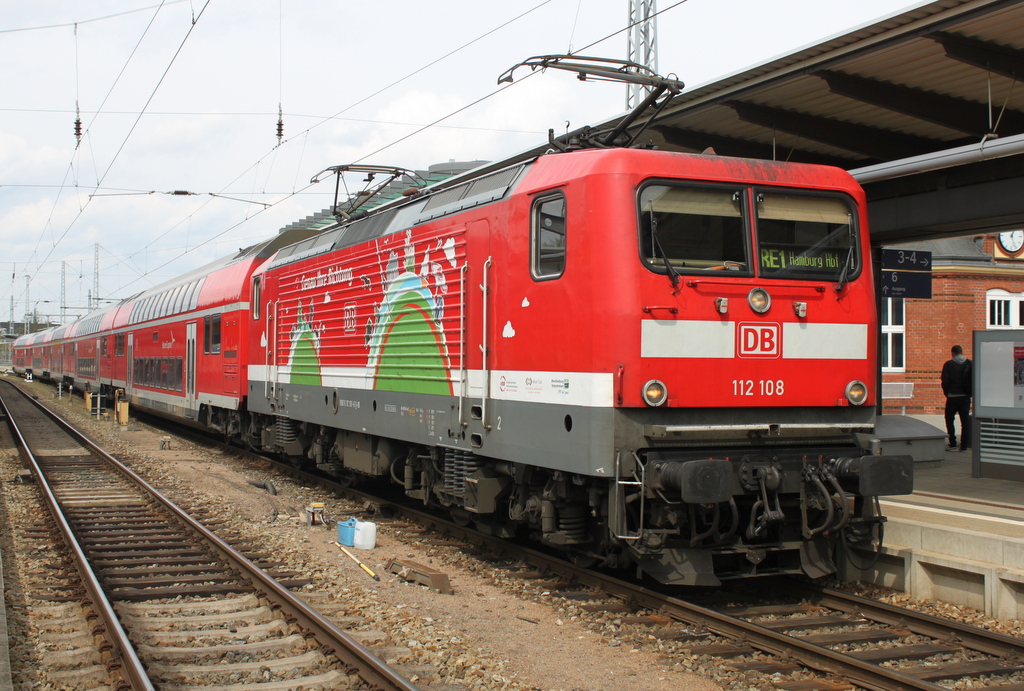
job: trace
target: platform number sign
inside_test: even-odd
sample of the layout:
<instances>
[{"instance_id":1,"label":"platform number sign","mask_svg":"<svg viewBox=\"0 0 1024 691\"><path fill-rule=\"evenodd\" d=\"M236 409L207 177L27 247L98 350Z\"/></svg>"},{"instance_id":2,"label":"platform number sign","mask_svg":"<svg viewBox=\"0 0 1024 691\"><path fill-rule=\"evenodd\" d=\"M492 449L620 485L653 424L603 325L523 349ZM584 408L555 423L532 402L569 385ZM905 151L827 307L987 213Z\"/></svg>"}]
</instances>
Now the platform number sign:
<instances>
[{"instance_id":1,"label":"platform number sign","mask_svg":"<svg viewBox=\"0 0 1024 691\"><path fill-rule=\"evenodd\" d=\"M932 295L931 284L932 252L888 249L882 249L882 266L880 290L882 298L903 298L930 299Z\"/></svg>"}]
</instances>

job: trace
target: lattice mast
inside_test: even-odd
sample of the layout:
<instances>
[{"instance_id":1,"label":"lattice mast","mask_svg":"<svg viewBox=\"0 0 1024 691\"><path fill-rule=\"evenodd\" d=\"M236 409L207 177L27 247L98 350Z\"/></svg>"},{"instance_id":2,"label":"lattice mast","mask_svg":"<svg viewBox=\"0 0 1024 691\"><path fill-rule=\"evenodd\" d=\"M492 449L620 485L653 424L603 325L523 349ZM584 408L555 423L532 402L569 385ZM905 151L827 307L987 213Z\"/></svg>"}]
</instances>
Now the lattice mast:
<instances>
[{"instance_id":1,"label":"lattice mast","mask_svg":"<svg viewBox=\"0 0 1024 691\"><path fill-rule=\"evenodd\" d=\"M656 0L629 0L629 22L627 60L649 68L653 74L658 74L657 57L657 47ZM627 84L626 110L630 111L639 104L651 89L639 84Z\"/></svg>"}]
</instances>

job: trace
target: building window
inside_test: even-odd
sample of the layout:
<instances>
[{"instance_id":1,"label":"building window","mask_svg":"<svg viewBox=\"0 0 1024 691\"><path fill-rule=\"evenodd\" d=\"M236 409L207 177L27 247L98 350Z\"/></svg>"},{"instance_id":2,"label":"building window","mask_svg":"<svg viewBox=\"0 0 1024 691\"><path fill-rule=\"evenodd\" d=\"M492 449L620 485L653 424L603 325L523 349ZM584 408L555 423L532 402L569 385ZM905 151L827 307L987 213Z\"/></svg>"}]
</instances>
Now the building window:
<instances>
[{"instance_id":1,"label":"building window","mask_svg":"<svg viewBox=\"0 0 1024 691\"><path fill-rule=\"evenodd\" d=\"M903 298L888 298L883 301L882 306L881 323L882 339L881 343L882 365L882 372L905 372L905 304Z\"/></svg>"},{"instance_id":2,"label":"building window","mask_svg":"<svg viewBox=\"0 0 1024 691\"><path fill-rule=\"evenodd\" d=\"M1010 293L1002 289L991 289L986 292L987 304L987 329L1011 329L1024 327L1024 293Z\"/></svg>"}]
</instances>

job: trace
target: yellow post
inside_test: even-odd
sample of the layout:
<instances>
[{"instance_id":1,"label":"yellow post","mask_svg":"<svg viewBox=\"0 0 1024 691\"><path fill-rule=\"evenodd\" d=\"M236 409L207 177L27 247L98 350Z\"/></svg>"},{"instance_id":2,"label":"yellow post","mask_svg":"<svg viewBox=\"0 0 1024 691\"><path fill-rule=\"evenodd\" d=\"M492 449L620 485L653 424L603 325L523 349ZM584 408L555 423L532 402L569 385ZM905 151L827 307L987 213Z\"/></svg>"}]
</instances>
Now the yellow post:
<instances>
[{"instance_id":1,"label":"yellow post","mask_svg":"<svg viewBox=\"0 0 1024 691\"><path fill-rule=\"evenodd\" d=\"M90 414L92 413L93 405L93 394L90 392L84 392L83 397L84 395L85 406L86 412Z\"/></svg>"},{"instance_id":2,"label":"yellow post","mask_svg":"<svg viewBox=\"0 0 1024 691\"><path fill-rule=\"evenodd\" d=\"M127 400L119 400L116 405L115 414L117 423L122 426L126 426L128 424L129 416L129 404Z\"/></svg>"}]
</instances>

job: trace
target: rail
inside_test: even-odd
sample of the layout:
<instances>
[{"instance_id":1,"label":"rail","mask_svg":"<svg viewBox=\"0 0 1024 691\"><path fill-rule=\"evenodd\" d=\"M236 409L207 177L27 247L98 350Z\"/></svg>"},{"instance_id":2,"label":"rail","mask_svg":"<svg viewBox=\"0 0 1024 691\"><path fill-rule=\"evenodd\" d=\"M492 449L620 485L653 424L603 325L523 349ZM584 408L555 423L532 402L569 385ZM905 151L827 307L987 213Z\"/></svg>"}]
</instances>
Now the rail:
<instances>
[{"instance_id":1,"label":"rail","mask_svg":"<svg viewBox=\"0 0 1024 691\"><path fill-rule=\"evenodd\" d=\"M285 612L295 618L299 625L310 632L344 664L357 671L358 675L374 689L394 691L418 691L416 687L331 622L323 617L219 537L165 497L145 480L37 401L25 398L75 440L95 453L119 473L142 491L158 499L166 510L209 545L212 549L248 580L261 597L267 597L279 603ZM61 513L52 492L48 497L48 502L59 515L62 533L66 532L66 540L74 541L70 526ZM106 602L94 573L88 569L102 602ZM75 557L88 567L86 555L79 549ZM123 632L111 607L110 612L117 630ZM148 677L140 664L142 678L149 685ZM43 475L37 464L33 469L33 474ZM153 685L132 687L134 689L152 689ZM128 643L128 649L134 651Z\"/></svg>"},{"instance_id":2,"label":"rail","mask_svg":"<svg viewBox=\"0 0 1024 691\"><path fill-rule=\"evenodd\" d=\"M75 560L83 585L91 601L91 605L101 619L107 639L113 649L113 658L119 665L119 674L134 691L154 690L146 671L103 590L95 573L91 567L83 549L76 538L43 472L2 396L0 396L0 407L18 444L24 451L30 470L61 533L64 542ZM11 383L6 385L20 395L25 395Z\"/></svg>"}]
</instances>

